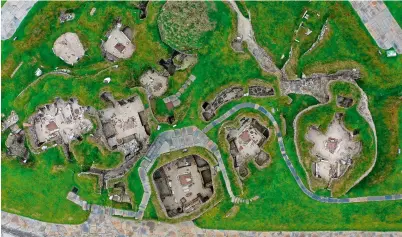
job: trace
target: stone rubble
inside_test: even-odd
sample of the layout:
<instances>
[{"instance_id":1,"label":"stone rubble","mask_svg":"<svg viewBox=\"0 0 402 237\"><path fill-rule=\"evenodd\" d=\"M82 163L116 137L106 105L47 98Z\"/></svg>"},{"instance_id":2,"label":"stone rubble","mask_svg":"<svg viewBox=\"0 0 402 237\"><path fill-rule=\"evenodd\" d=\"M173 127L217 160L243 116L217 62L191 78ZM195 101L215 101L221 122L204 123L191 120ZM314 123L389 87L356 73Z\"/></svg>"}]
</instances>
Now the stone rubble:
<instances>
[{"instance_id":1,"label":"stone rubble","mask_svg":"<svg viewBox=\"0 0 402 237\"><path fill-rule=\"evenodd\" d=\"M317 73L303 79L289 80L282 79L280 82L280 87L282 95L287 95L292 93L299 94L303 94L310 95L316 98L321 103L326 103L329 99L329 93L327 87L330 81L336 81L334 80L345 81L354 81L360 78L360 72L357 70L342 70L332 74L327 74Z\"/></svg>"},{"instance_id":2,"label":"stone rubble","mask_svg":"<svg viewBox=\"0 0 402 237\"><path fill-rule=\"evenodd\" d=\"M15 157L19 157L21 158L23 163L26 163L29 157L29 154L27 149L25 145L25 134L24 130L20 129L18 124L17 123L19 120L19 116L14 112L16 111L12 111L9 116L5 121L2 121L2 132L4 132L9 129L11 131L6 140L5 145L7 149L6 154L9 156Z\"/></svg>"}]
</instances>

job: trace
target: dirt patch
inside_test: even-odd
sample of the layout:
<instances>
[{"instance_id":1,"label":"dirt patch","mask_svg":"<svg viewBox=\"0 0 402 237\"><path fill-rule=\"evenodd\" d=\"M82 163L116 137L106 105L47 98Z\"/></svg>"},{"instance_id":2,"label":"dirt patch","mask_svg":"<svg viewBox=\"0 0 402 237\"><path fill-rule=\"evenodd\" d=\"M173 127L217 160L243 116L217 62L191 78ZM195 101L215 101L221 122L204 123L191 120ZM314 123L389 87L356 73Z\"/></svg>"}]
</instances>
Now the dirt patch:
<instances>
[{"instance_id":1,"label":"dirt patch","mask_svg":"<svg viewBox=\"0 0 402 237\"><path fill-rule=\"evenodd\" d=\"M156 96L156 97L161 96L167 91L168 85L168 73L161 73L155 70L149 70L142 75L139 80L140 80L141 85L145 88L149 95Z\"/></svg>"},{"instance_id":2,"label":"dirt patch","mask_svg":"<svg viewBox=\"0 0 402 237\"><path fill-rule=\"evenodd\" d=\"M337 94L337 98L336 102L339 107L348 108L352 106L353 104L353 99L351 98L338 95Z\"/></svg>"},{"instance_id":3,"label":"dirt patch","mask_svg":"<svg viewBox=\"0 0 402 237\"><path fill-rule=\"evenodd\" d=\"M72 65L78 62L78 60L84 56L85 51L82 44L79 39L78 35L74 33L71 32L67 32L59 37L55 42L53 46L53 53L60 58L68 64Z\"/></svg>"},{"instance_id":4,"label":"dirt patch","mask_svg":"<svg viewBox=\"0 0 402 237\"><path fill-rule=\"evenodd\" d=\"M321 178L329 182L333 179L337 179L343 176L353 162L353 158L359 154L361 150L361 143L353 139L353 133L348 131L343 124L342 114L336 114L333 120L325 133L324 133L315 127L311 127L306 135L306 139L314 144L311 153L317 159L312 165L312 169L313 175L317 178Z\"/></svg>"}]
</instances>

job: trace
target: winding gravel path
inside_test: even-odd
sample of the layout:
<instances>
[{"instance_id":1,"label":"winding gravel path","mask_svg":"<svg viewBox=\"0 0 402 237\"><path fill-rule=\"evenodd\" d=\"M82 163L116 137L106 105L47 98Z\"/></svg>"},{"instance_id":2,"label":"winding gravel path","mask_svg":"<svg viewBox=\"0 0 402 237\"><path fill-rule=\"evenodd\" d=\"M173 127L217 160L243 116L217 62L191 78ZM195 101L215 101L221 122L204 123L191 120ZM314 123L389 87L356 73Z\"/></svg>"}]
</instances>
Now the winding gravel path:
<instances>
[{"instance_id":1,"label":"winding gravel path","mask_svg":"<svg viewBox=\"0 0 402 237\"><path fill-rule=\"evenodd\" d=\"M206 126L202 131L206 133L213 128L221 123L229 117L241 109L250 108L258 110L270 119L274 126L282 156L291 172L293 177L296 181L301 190L308 196L313 199L320 202L329 203L351 203L364 202L381 201L398 200L402 200L402 194L387 195L381 196L372 196L349 198L336 198L320 196L313 193L307 189L299 176L296 171L286 152L281 131L278 124L272 114L263 107L257 104L251 103L243 103L235 106L223 115Z\"/></svg>"}]
</instances>

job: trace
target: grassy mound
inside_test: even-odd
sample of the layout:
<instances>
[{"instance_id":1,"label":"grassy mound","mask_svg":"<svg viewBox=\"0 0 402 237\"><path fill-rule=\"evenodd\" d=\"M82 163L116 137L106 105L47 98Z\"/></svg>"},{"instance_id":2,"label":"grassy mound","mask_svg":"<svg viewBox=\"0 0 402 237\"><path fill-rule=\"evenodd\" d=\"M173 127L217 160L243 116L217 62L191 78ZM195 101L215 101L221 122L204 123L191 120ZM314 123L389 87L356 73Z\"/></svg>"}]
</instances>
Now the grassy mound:
<instances>
[{"instance_id":1,"label":"grassy mound","mask_svg":"<svg viewBox=\"0 0 402 237\"><path fill-rule=\"evenodd\" d=\"M214 2L169 2L164 5L158 18L158 24L161 37L164 42L174 49L183 52L191 52L200 48L207 43L208 39L211 35L211 31L215 28L215 22L211 21L210 14L212 11L216 11Z\"/></svg>"}]
</instances>

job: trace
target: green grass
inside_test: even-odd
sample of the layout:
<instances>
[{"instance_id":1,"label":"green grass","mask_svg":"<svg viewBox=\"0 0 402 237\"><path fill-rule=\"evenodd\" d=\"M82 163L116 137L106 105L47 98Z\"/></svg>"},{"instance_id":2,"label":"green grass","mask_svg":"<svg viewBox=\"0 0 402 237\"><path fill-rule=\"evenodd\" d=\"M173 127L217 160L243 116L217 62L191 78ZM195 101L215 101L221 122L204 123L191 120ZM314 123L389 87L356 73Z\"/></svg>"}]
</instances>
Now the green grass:
<instances>
[{"instance_id":1,"label":"green grass","mask_svg":"<svg viewBox=\"0 0 402 237\"><path fill-rule=\"evenodd\" d=\"M110 152L104 148L98 146L92 141L87 137L85 141L79 143L77 142L72 145L72 149L74 156L81 165L83 170L88 170L93 165L97 168L103 169L114 168L123 161L123 155L119 152Z\"/></svg>"},{"instance_id":2,"label":"green grass","mask_svg":"<svg viewBox=\"0 0 402 237\"><path fill-rule=\"evenodd\" d=\"M254 230L254 231L263 230L350 230L400 230L402 220L400 214L402 207L402 201L392 202L353 204L327 204L316 202L305 195L300 189L291 175L284 161L276 155L271 165L267 168L260 172L255 172L246 184L252 191L254 195L260 195L261 198L249 205L240 204L240 210L236 216L226 221L224 215L233 206L228 198L195 221L198 226L206 228L231 229Z\"/></svg>"},{"instance_id":3,"label":"green grass","mask_svg":"<svg viewBox=\"0 0 402 237\"><path fill-rule=\"evenodd\" d=\"M236 1L236 3L239 9L244 17L249 18L248 10L246 4L246 2L242 0L240 1Z\"/></svg>"},{"instance_id":4,"label":"green grass","mask_svg":"<svg viewBox=\"0 0 402 237\"><path fill-rule=\"evenodd\" d=\"M402 82L399 77L399 71L402 70L402 57L390 58L386 58L383 50L381 56L378 52L379 48L374 41L349 3L346 2L342 3L338 2L334 4L330 20L330 32L329 36L324 43L311 53L301 58L298 70L309 73L314 72L332 72L344 68L359 68L362 73L362 77L358 82L359 86L364 90L369 99L369 108L372 114L376 128L378 137L378 153L376 165L371 173L357 186L348 194L351 196L389 194L401 192L401 187L396 184L402 182L402 178L398 174L398 160L396 155L398 144L397 137L398 123L396 119L397 109L401 105L396 97L402 96ZM393 10L400 8L400 4L396 2L386 2L395 17Z\"/></svg>"},{"instance_id":5,"label":"green grass","mask_svg":"<svg viewBox=\"0 0 402 237\"><path fill-rule=\"evenodd\" d=\"M157 18L163 3L151 2L148 7L148 17L139 21L138 12L129 2L37 2L16 33L17 40L2 41L2 70L1 74L2 112L7 115L14 109L20 115L20 126L34 111L37 106L53 101L55 96L64 98L77 97L81 104L102 108L106 105L99 99L99 93L106 90L112 92L119 99L137 92L145 102L145 93L133 86L138 85L138 77L149 68L161 69L157 62L162 58L167 58L172 51L159 37ZM296 74L329 71L358 66L364 74L359 84L369 96L369 104L380 139L378 161L372 173L350 192L348 196L393 194L401 191L401 157L396 155L396 148L401 146L401 119L395 120L396 114L402 114L388 108L396 108L402 89L402 83L398 74L402 69L401 57L389 59L378 53L378 48L356 15L348 2L330 3L330 33L325 41L309 54L297 59ZM196 221L197 225L207 228L265 230L401 230L402 201L376 203L337 205L319 203L310 199L301 192L280 155L278 147L274 145L268 149L272 157L272 164L260 171L251 165L252 176L244 181L243 190L232 184L236 194L243 192L246 197L260 195L260 199L249 205L241 205L238 214L227 221L224 217L232 205L225 191L225 199ZM177 128L193 125L203 128L207 123L201 120L199 113L202 102L211 98L228 84L248 85L251 79L260 79L273 85L276 91L276 96L260 99L247 97L224 105L217 112L217 118L237 103L249 101L278 110L274 115L279 123L281 113L285 117L287 130L284 140L287 152L298 173L305 182L306 177L296 155L292 125L295 115L306 107L318 103L313 97L291 95L292 103L285 97L279 95L277 79L262 72L257 63L249 53L239 54L233 52L229 44L236 34L236 16L225 3L215 2L216 10L209 14L211 21L216 22L215 30L207 35L204 42L208 42L198 52L198 62L193 68L170 77L168 94L175 93L191 72L198 78L181 97L182 106L168 112L160 100L153 100L145 107L152 106L156 118L174 114L177 121ZM131 208L109 202L106 192L98 193L96 178L89 176L79 176L81 159L76 163L67 163L59 149L51 149L39 155L32 155L33 162L26 166L20 165L17 161L2 157L2 210L46 221L64 223L79 223L84 221L89 214L65 199L66 195L74 185L79 188L79 195L91 203L126 208ZM257 41L271 53L277 65L284 64L293 39L293 31L297 25L307 2L286 3L280 2L246 2L245 6L250 10ZM119 15L127 26L134 28L136 50L129 60L117 62L119 69L109 69L98 75L99 71L112 65L101 58L100 41ZM87 50L85 57L74 67L68 66L54 55L51 50L54 40L66 31L76 32ZM88 163L93 160L106 166L114 166L113 159L91 144L85 143L80 144L81 152L89 155L82 160ZM126 177L130 189L134 194L134 204L132 209L137 210L143 191L138 176L138 163ZM17 98L18 94L36 79L33 72L41 65L44 72L51 72L55 67L72 69L72 77L47 75ZM76 20L62 24L58 23L58 14L62 8L74 9ZM146 219L158 219L158 206L150 202L145 214ZM162 124L161 130L152 133L151 139L173 126ZM207 134L218 143L218 129L213 129ZM21 61L25 63L11 79L11 74ZM103 77L112 77L112 83L102 84ZM227 151L220 149L226 163L229 157ZM97 8L95 15L90 17L89 12L93 6ZM3 155L4 143L7 133L2 133ZM280 60L282 53L285 58Z\"/></svg>"},{"instance_id":6,"label":"green grass","mask_svg":"<svg viewBox=\"0 0 402 237\"><path fill-rule=\"evenodd\" d=\"M331 8L331 13L329 22L330 32L327 40L312 52L299 59L298 72L303 71L307 73L318 72L328 72L346 68L358 67L362 72L362 80L358 82L369 96L374 91L383 88L391 88L402 85L402 81L398 79L397 72L402 70L402 57L391 58L387 58L383 51L382 55L378 54L379 49L362 23L360 19L354 11L349 2L336 2Z\"/></svg>"},{"instance_id":7,"label":"green grass","mask_svg":"<svg viewBox=\"0 0 402 237\"><path fill-rule=\"evenodd\" d=\"M335 3L331 10L329 39L311 53L301 58L298 68L298 74L302 71L311 72L331 72L344 68L359 66L363 71L363 78L359 83L369 96L369 105L373 115L378 134L384 135L384 139L379 139L378 163L383 164L375 167L372 173L350 192L350 196L359 196L360 194L381 195L400 192L400 164L390 152L398 142L391 138L395 136L395 124L391 118L396 113L386 113L388 108L397 108L397 103L387 100L388 96L396 95L400 96L401 82L397 76L401 66L400 59L387 59L384 55L379 56L377 47L354 12L349 3ZM306 197L300 190L291 176L283 160L274 158L272 165L261 174L265 179L255 184L260 193L265 193L268 198L256 202L251 205L243 206L237 215L229 221L224 221L224 214L233 206L228 200L195 221L197 225L209 228L262 230L367 230L401 230L401 220L400 214L402 207L401 202L367 203L363 204L331 205L316 202ZM295 115L309 104L317 103L314 99L303 96L292 96L293 102L291 106L283 108L287 124L287 134L284 140L287 152L298 173L306 183L305 173L298 162L293 141L292 123ZM385 163L389 172L380 172ZM375 175L379 172L386 176L380 179ZM272 54L277 47L268 47ZM259 172L251 178L258 179ZM258 43L258 31L254 25ZM244 222L250 218L254 222Z\"/></svg>"},{"instance_id":8,"label":"green grass","mask_svg":"<svg viewBox=\"0 0 402 237\"><path fill-rule=\"evenodd\" d=\"M91 180L84 178L79 178L76 172L79 170L76 164L67 164L62 152L56 148L51 148L46 153L35 157L35 162L28 166L24 166L14 159L8 159L3 156L1 168L2 174L2 210L45 221L61 223L67 223L76 224L85 221L90 213L84 211L77 205L71 202L66 199L67 193L75 186L79 188L79 194L90 191L92 187ZM50 207L52 211L48 211Z\"/></svg>"},{"instance_id":9,"label":"green grass","mask_svg":"<svg viewBox=\"0 0 402 237\"><path fill-rule=\"evenodd\" d=\"M67 96L75 96L84 102L86 97L92 99L91 104L99 104L98 94L104 90L111 90L116 93L122 92L126 95L130 94L129 89L132 80L137 80L143 71L151 67L158 68L157 61L167 55L167 47L160 42L157 28L156 15L162 3L151 4L149 8L150 17L143 21L139 21L137 10L127 3L116 4L109 2L93 2L81 3L66 2L62 4L51 2L38 2L29 14L16 33L18 41L9 40L2 42L2 90L8 92L2 94L2 112L7 114L18 105L23 112L26 108L20 106L25 104L31 99L32 93L41 97L50 99L61 93ZM101 55L100 42L107 30L112 27L112 23L118 16L122 17L122 23L134 28L136 51L130 60L118 62L120 68L107 70L103 73L95 74L99 71L112 65L104 60ZM51 49L55 39L68 30L78 34L85 48L87 48L86 56L73 67L67 65L54 55ZM16 96L35 79L34 72L38 66L43 66L43 72L48 72L57 67L73 69L73 76L64 81L62 76L48 75L37 84L42 83L38 88L42 89L40 95L35 91L27 90L27 95L23 94L16 100ZM57 13L63 8L75 8L76 20L62 24L58 22ZM25 62L14 77L10 78L11 73L21 61ZM34 99L31 103L35 103L34 107L47 101L38 97L39 101ZM111 84L103 84L102 79L108 76L112 78ZM93 17L89 17L89 12L92 7L96 7L97 11ZM46 83L53 80L52 85ZM52 91L58 87L60 91ZM45 21L49 24L39 24Z\"/></svg>"},{"instance_id":10,"label":"green grass","mask_svg":"<svg viewBox=\"0 0 402 237\"><path fill-rule=\"evenodd\" d=\"M402 4L399 3L401 2L395 1L384 1L385 4L393 16L400 26L402 25Z\"/></svg>"},{"instance_id":11,"label":"green grass","mask_svg":"<svg viewBox=\"0 0 402 237\"><path fill-rule=\"evenodd\" d=\"M144 99L143 92L129 86L143 71L151 67L158 67L157 63L160 58L167 55L168 49L160 42L157 28L156 15L162 3L153 3L148 7L149 17L141 22L138 17L138 11L127 3L99 2L76 3L68 2L38 2L27 16L16 33L18 40L12 40L2 41L2 113L8 115L13 108L20 115L20 125L35 111L36 107L53 101L56 96L66 99L72 96L77 98L82 105L91 105L99 109L106 105L99 98L100 92L107 90L113 92L116 98L120 98L137 93ZM97 180L89 176L76 176L82 169L82 165L86 166L93 161L104 167L113 167L121 160L121 155L113 153L104 153L96 147L84 142L78 145L79 163L66 163L63 155L57 150L49 150L39 155L33 155L33 162L27 167L20 164L15 161L10 161L3 156L2 161L2 184L4 192L2 192L2 210L20 214L49 222L72 223L81 223L88 217L88 213L83 211L77 206L66 199L67 194L73 186L77 186L80 190L78 194L91 203L126 208L127 206L114 203L109 200L106 192L98 193ZM101 69L112 66L101 57L100 46L100 40L117 16L122 16L123 24L129 25L135 29L135 37L136 51L130 60L119 62L119 69L110 69L98 75ZM86 56L78 64L73 67L68 66L54 55L51 50L53 42L57 37L67 31L75 31L80 37L82 42L87 49ZM72 77L67 77L55 75L47 75L34 85L28 88L20 97L16 98L21 91L36 79L34 72L41 64L45 73L57 67L72 69ZM76 15L76 19L61 25L58 21L58 13L62 7L69 9L73 8ZM10 78L12 72L21 60L24 64L14 77ZM107 85L103 84L102 79L109 75L113 81ZM96 7L97 11L93 17L89 17L89 12L92 7ZM2 140L5 140L7 134L2 134ZM49 204L54 208L49 212ZM57 161L57 166L53 164Z\"/></svg>"},{"instance_id":12,"label":"green grass","mask_svg":"<svg viewBox=\"0 0 402 237\"><path fill-rule=\"evenodd\" d=\"M398 155L398 148L402 147L401 140L402 142L402 112L400 99L391 97L386 100L381 100L376 104L380 107L380 111L375 111L373 115L378 136L378 155L376 164L372 172L360 183L348 193L348 196L353 196L376 195L380 193L385 194L393 194L402 192L402 188L400 184L402 181L402 155Z\"/></svg>"},{"instance_id":13,"label":"green grass","mask_svg":"<svg viewBox=\"0 0 402 237\"><path fill-rule=\"evenodd\" d=\"M206 45L211 35L210 32L215 28L216 22L210 20L210 14L216 10L214 2L195 2L187 1L189 2L182 1L184 2L167 2L163 7L158 17L158 24L162 40L171 47L181 52L194 53L198 49Z\"/></svg>"},{"instance_id":14,"label":"green grass","mask_svg":"<svg viewBox=\"0 0 402 237\"><path fill-rule=\"evenodd\" d=\"M304 1L290 2L259 2L247 1L245 6L250 10L254 33L258 44L265 48L268 53L270 53L274 61L278 67L282 67L282 66L288 58L289 51L293 41L294 30L297 28L303 15L305 7L310 3ZM286 56L281 60L282 55ZM276 16L274 17L268 17L270 16Z\"/></svg>"}]
</instances>

